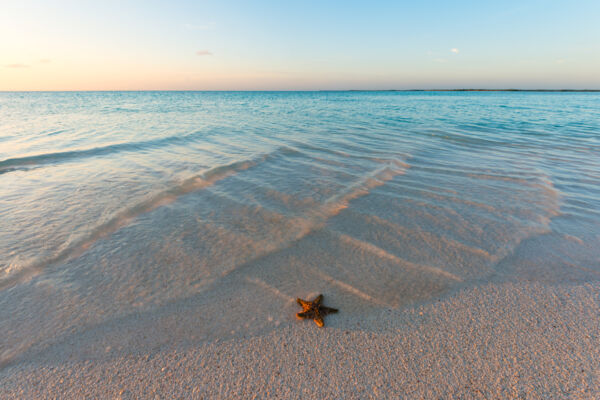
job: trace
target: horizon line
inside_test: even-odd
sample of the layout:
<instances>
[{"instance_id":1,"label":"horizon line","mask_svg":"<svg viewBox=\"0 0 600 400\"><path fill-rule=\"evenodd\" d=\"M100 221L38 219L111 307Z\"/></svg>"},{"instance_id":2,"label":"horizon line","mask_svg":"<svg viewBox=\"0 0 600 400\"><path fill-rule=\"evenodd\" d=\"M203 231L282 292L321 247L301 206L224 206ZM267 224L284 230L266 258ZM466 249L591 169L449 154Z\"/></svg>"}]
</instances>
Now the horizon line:
<instances>
[{"instance_id":1,"label":"horizon line","mask_svg":"<svg viewBox=\"0 0 600 400\"><path fill-rule=\"evenodd\" d=\"M554 89L530 89L508 88L504 89L496 88L463 88L441 89L422 89L416 88L414 89L299 89L220 89L120 89L104 89L96 90L92 89L74 90L0 90L0 93L57 92L600 92L600 89L570 89L566 88Z\"/></svg>"}]
</instances>

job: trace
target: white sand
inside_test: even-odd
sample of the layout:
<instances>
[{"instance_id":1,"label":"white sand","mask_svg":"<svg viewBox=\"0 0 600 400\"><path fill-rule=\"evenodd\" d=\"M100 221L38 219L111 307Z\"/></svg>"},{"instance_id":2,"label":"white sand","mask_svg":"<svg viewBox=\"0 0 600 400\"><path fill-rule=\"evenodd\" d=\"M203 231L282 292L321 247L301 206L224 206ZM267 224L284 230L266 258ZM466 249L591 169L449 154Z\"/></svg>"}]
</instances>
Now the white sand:
<instances>
[{"instance_id":1,"label":"white sand","mask_svg":"<svg viewBox=\"0 0 600 400\"><path fill-rule=\"evenodd\" d=\"M269 328L249 335L232 334L227 340L214 340L209 337L194 338L196 327L190 311L199 307L180 307L179 313L167 308L152 316L115 321L68 337L62 342L10 364L0 371L0 398L356 398L563 399L600 399L600 284L594 283L555 286L532 283L503 283L464 289L449 297L413 307L356 311L324 299L328 305L340 307L341 313L326 318L326 328L319 329L312 322L295 320L293 314L296 309L289 301L279 312L268 305L255 311L256 305L247 304L248 320L253 326Z\"/></svg>"}]
</instances>

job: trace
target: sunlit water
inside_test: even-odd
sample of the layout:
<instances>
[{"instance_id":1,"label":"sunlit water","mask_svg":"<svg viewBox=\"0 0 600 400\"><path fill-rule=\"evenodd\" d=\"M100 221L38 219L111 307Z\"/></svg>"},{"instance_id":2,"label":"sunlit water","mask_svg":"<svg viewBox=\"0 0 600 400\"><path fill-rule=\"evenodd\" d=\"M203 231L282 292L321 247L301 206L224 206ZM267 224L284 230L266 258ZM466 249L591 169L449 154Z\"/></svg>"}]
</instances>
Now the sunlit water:
<instances>
[{"instance_id":1,"label":"sunlit water","mask_svg":"<svg viewBox=\"0 0 600 400\"><path fill-rule=\"evenodd\" d=\"M190 299L218 311L221 296L239 294L242 302L278 299L286 304L296 296L324 291L338 303L369 307L395 307L426 300L464 286L502 280L533 280L551 284L599 279L600 271L600 95L585 93L478 93L376 92L225 93L197 92L102 92L98 93L0 93L0 362L14 359L27 350L71 332L137 313L148 313Z\"/></svg>"}]
</instances>

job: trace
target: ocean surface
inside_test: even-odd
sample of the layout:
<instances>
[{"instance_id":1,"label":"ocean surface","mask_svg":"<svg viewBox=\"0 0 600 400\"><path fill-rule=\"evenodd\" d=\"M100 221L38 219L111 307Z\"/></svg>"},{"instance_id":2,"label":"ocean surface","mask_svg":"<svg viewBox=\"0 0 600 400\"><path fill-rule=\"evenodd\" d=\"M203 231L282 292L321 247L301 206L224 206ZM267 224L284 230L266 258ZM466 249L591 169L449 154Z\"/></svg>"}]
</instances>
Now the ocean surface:
<instances>
[{"instance_id":1,"label":"ocean surface","mask_svg":"<svg viewBox=\"0 0 600 400\"><path fill-rule=\"evenodd\" d=\"M430 301L469 285L526 280L551 284L600 280L600 93L418 92L67 92L63 93L0 93L0 366L16 360L25 360L53 345L110 325L114 332L115 321L150 320L157 315L174 314L207 315L198 321L196 342L262 333L294 321L294 299L324 292L328 305L357 313ZM264 304L270 316L260 323L248 323L252 310Z\"/></svg>"}]
</instances>

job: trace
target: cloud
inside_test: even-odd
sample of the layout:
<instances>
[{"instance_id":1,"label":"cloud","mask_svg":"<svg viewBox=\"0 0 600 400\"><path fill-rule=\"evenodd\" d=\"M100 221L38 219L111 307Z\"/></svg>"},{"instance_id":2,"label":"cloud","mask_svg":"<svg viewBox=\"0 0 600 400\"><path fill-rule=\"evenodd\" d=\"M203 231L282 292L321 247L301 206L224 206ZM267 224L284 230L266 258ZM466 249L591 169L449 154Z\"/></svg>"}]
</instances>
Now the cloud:
<instances>
[{"instance_id":1,"label":"cloud","mask_svg":"<svg viewBox=\"0 0 600 400\"><path fill-rule=\"evenodd\" d=\"M459 53L459 49L457 48L452 48L450 51L455 54L458 54Z\"/></svg>"},{"instance_id":2,"label":"cloud","mask_svg":"<svg viewBox=\"0 0 600 400\"><path fill-rule=\"evenodd\" d=\"M201 56L206 56L213 55L213 53L207 50L198 50L200 51L196 51L196 55Z\"/></svg>"},{"instance_id":3,"label":"cloud","mask_svg":"<svg viewBox=\"0 0 600 400\"><path fill-rule=\"evenodd\" d=\"M46 64L50 63L52 61L49 59L41 59L40 58L39 63Z\"/></svg>"},{"instance_id":4,"label":"cloud","mask_svg":"<svg viewBox=\"0 0 600 400\"><path fill-rule=\"evenodd\" d=\"M19 63L13 63L15 64L9 64L4 66L7 68L27 68L30 66L25 64Z\"/></svg>"},{"instance_id":5,"label":"cloud","mask_svg":"<svg viewBox=\"0 0 600 400\"><path fill-rule=\"evenodd\" d=\"M433 59L434 62L439 63L446 63L447 61L446 59L440 58L437 58Z\"/></svg>"}]
</instances>

